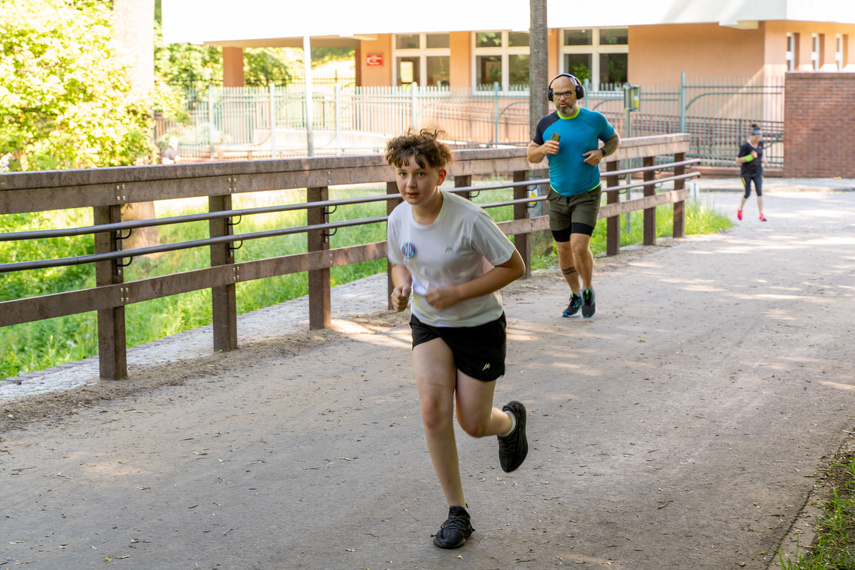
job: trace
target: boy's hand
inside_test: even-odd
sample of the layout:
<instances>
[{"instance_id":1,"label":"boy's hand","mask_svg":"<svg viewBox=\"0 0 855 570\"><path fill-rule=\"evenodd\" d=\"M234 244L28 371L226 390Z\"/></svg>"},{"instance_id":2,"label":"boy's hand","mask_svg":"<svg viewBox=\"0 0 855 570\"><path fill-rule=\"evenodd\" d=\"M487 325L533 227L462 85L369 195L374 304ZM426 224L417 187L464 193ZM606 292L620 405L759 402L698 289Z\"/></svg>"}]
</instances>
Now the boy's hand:
<instances>
[{"instance_id":1,"label":"boy's hand","mask_svg":"<svg viewBox=\"0 0 855 570\"><path fill-rule=\"evenodd\" d=\"M429 305L440 311L448 308L458 303L462 300L458 294L456 287L443 287L445 288L432 289L425 294L425 299Z\"/></svg>"},{"instance_id":2,"label":"boy's hand","mask_svg":"<svg viewBox=\"0 0 855 570\"><path fill-rule=\"evenodd\" d=\"M405 310L408 304L411 292L411 288L410 284L405 286L401 286L395 287L391 295L391 303L394 310L398 312Z\"/></svg>"}]
</instances>

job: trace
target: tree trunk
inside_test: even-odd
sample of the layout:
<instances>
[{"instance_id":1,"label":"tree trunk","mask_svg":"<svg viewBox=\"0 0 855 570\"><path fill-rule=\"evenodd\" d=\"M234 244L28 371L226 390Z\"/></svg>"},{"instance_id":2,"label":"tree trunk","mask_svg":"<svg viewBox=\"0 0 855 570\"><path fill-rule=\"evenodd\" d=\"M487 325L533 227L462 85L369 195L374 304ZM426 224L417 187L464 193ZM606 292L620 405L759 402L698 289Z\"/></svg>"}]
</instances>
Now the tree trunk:
<instances>
[{"instance_id":1,"label":"tree trunk","mask_svg":"<svg viewBox=\"0 0 855 570\"><path fill-rule=\"evenodd\" d=\"M154 90L154 36L155 0L113 0L113 32L118 54L122 61L129 66L129 76L133 91L142 94L148 94ZM158 227L135 229L123 245L123 249L128 249L156 245L159 240ZM141 202L127 205L122 208L122 220L131 220L150 219L155 217L154 202Z\"/></svg>"},{"instance_id":2,"label":"tree trunk","mask_svg":"<svg viewBox=\"0 0 855 570\"><path fill-rule=\"evenodd\" d=\"M541 118L549 112L547 93L549 80L548 53L547 0L530 0L530 139L534 137L537 124ZM539 255L547 255L552 253L553 244L551 234L546 231L532 233L532 252ZM529 171L531 179L540 179L548 177L548 171L543 169ZM538 202L535 207L531 209L530 216L536 216L543 215L543 202ZM549 187L536 190L537 195L544 195Z\"/></svg>"}]
</instances>

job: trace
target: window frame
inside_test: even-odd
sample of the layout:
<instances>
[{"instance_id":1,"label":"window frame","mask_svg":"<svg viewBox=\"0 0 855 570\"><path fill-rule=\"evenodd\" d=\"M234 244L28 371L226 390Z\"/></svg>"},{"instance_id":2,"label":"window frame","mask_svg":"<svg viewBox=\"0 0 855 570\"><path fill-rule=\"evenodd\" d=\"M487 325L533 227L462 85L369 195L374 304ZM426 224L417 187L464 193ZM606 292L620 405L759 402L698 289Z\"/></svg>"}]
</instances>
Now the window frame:
<instances>
[{"instance_id":1,"label":"window frame","mask_svg":"<svg viewBox=\"0 0 855 570\"><path fill-rule=\"evenodd\" d=\"M500 92L508 92L510 88L510 56L517 55L525 55L530 56L530 45L509 47L509 33L530 33L526 30L482 30L477 32L471 32L470 38L472 53L472 69L471 84L475 93L492 93L492 82L489 89L481 89L482 84L478 84L478 56L501 56L501 73ZM501 33L501 47L477 47L477 33Z\"/></svg>"},{"instance_id":2,"label":"window frame","mask_svg":"<svg viewBox=\"0 0 855 570\"><path fill-rule=\"evenodd\" d=\"M821 61L820 57L821 53L821 43L820 34L814 32L811 36L811 52L810 57L813 70L816 71L820 70L821 66Z\"/></svg>"},{"instance_id":3,"label":"window frame","mask_svg":"<svg viewBox=\"0 0 855 570\"><path fill-rule=\"evenodd\" d=\"M419 87L424 87L427 83L427 57L448 57L450 66L450 46L445 48L427 48L427 36L435 33L422 32L417 34L392 34L392 82L394 86L399 87L412 84L403 84L399 85L399 74L398 57L405 57L418 58L419 63L419 67L418 71L420 79L424 79L424 83L419 83ZM415 35L419 36L419 48L409 48L401 49L397 48L397 39L399 35ZM449 35L450 40L450 33L444 32Z\"/></svg>"},{"instance_id":4,"label":"window frame","mask_svg":"<svg viewBox=\"0 0 855 570\"><path fill-rule=\"evenodd\" d=\"M786 36L787 45L785 53L785 58L787 69L787 71L794 71L796 68L796 59L797 43L796 39L797 35L796 33L787 33Z\"/></svg>"},{"instance_id":5,"label":"window frame","mask_svg":"<svg viewBox=\"0 0 855 570\"><path fill-rule=\"evenodd\" d=\"M600 84L598 79L601 75L600 66L600 55L609 54L629 54L629 26L605 26L601 27L579 28L559 28L560 37L559 64L560 73L570 73L565 68L565 55L591 55L591 76L590 83L591 89L598 89ZM592 42L588 45L564 45L564 30L585 30L592 29ZM606 29L627 29L627 44L601 44L600 31Z\"/></svg>"}]
</instances>

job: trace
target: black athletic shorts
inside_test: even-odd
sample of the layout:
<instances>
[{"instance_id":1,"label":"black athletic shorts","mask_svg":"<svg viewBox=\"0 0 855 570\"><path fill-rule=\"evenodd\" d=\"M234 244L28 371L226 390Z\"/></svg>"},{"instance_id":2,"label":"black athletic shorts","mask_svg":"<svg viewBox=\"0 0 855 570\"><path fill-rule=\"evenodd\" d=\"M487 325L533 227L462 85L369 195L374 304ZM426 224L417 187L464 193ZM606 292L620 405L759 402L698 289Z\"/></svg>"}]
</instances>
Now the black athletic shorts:
<instances>
[{"instance_id":1,"label":"black athletic shorts","mask_svg":"<svg viewBox=\"0 0 855 570\"><path fill-rule=\"evenodd\" d=\"M505 373L506 339L506 318L504 313L496 320L482 325L471 327L436 327L422 323L416 316L412 315L410 323L413 339L413 347L436 338L441 338L452 352L457 369L467 375L479 380L487 382L494 381Z\"/></svg>"},{"instance_id":2,"label":"black athletic shorts","mask_svg":"<svg viewBox=\"0 0 855 570\"><path fill-rule=\"evenodd\" d=\"M547 204L550 227L554 240L558 242L569 242L571 234L576 233L592 236L597 222L602 192L601 185L589 191L568 197L562 195L550 188L547 197Z\"/></svg>"}]
</instances>

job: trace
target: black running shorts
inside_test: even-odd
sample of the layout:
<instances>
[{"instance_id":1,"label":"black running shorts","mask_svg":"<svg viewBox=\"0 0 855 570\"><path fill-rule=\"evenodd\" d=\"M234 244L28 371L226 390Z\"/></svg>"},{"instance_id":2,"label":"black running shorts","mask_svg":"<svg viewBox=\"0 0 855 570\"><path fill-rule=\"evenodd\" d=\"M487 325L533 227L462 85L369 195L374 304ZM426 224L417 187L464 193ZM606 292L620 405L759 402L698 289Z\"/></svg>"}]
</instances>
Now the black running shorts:
<instances>
[{"instance_id":1,"label":"black running shorts","mask_svg":"<svg viewBox=\"0 0 855 570\"><path fill-rule=\"evenodd\" d=\"M413 315L410 322L413 339L413 347L436 338L441 338L452 352L457 369L469 376L481 381L490 382L504 375L506 350L506 318L504 313L496 320L482 325L471 327L436 327L422 323Z\"/></svg>"},{"instance_id":2,"label":"black running shorts","mask_svg":"<svg viewBox=\"0 0 855 570\"><path fill-rule=\"evenodd\" d=\"M548 212L550 228L556 241L565 242L570 240L570 233L580 233L590 236L592 235L597 222L602 191L600 186L597 187L587 192L568 197L562 195L550 188L547 197Z\"/></svg>"}]
</instances>

